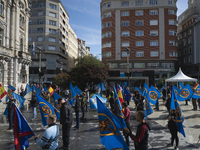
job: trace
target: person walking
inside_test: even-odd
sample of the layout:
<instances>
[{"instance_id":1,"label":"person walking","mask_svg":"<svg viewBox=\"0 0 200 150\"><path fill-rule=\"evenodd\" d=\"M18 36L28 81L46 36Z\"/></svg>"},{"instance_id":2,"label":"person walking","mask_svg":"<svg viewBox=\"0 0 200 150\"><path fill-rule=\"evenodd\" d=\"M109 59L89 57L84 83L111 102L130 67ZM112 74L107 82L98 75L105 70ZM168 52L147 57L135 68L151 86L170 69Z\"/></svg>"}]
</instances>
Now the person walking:
<instances>
[{"instance_id":1,"label":"person walking","mask_svg":"<svg viewBox=\"0 0 200 150\"><path fill-rule=\"evenodd\" d=\"M197 100L193 98L192 97L192 101L193 109L192 110L196 111L197 109Z\"/></svg>"},{"instance_id":2,"label":"person walking","mask_svg":"<svg viewBox=\"0 0 200 150\"><path fill-rule=\"evenodd\" d=\"M143 103L144 97L140 95L139 98L137 106L137 111L144 110L144 101Z\"/></svg>"},{"instance_id":3,"label":"person walking","mask_svg":"<svg viewBox=\"0 0 200 150\"><path fill-rule=\"evenodd\" d=\"M48 90L47 92L46 90L45 95L44 97L47 102L50 103L50 94Z\"/></svg>"},{"instance_id":4,"label":"person walking","mask_svg":"<svg viewBox=\"0 0 200 150\"><path fill-rule=\"evenodd\" d=\"M48 128L45 131L41 139L38 138L36 134L34 137L36 144L44 150L58 150L58 146L59 132L59 128L56 124L56 115L54 114L50 114L47 119Z\"/></svg>"},{"instance_id":5,"label":"person walking","mask_svg":"<svg viewBox=\"0 0 200 150\"><path fill-rule=\"evenodd\" d=\"M79 95L76 95L75 97L76 101L75 102L75 106L72 107L75 109L76 119L76 126L73 127L77 130L79 130L79 126L80 120L79 115L80 103L80 99Z\"/></svg>"},{"instance_id":6,"label":"person walking","mask_svg":"<svg viewBox=\"0 0 200 150\"><path fill-rule=\"evenodd\" d=\"M71 125L72 127L73 117L73 113L72 115L73 111L72 108L68 101L66 101L61 98L58 99L58 104L60 104L60 123L62 126L62 133L63 145L60 149L66 150L70 149L67 147L69 147L70 131Z\"/></svg>"},{"instance_id":7,"label":"person walking","mask_svg":"<svg viewBox=\"0 0 200 150\"><path fill-rule=\"evenodd\" d=\"M146 121L144 119L145 116L144 111L137 111L135 116L137 121L140 123L137 127L137 130L136 135L133 135L129 129L128 128L124 128L124 132L125 132L130 135L131 139L134 141L135 145L135 150L148 150L148 139L149 135L150 127Z\"/></svg>"},{"instance_id":8,"label":"person walking","mask_svg":"<svg viewBox=\"0 0 200 150\"><path fill-rule=\"evenodd\" d=\"M88 105L90 100L90 96L89 91L86 87L85 91L86 93L86 106L85 104L86 108L87 113L89 110Z\"/></svg>"},{"instance_id":9,"label":"person walking","mask_svg":"<svg viewBox=\"0 0 200 150\"><path fill-rule=\"evenodd\" d=\"M14 104L16 101L16 99L14 99L12 93L11 95L10 93L8 102L4 102L3 104L7 104L8 114L8 118L9 126L7 130L8 131L12 131L13 125L13 118L14 108Z\"/></svg>"},{"instance_id":10,"label":"person walking","mask_svg":"<svg viewBox=\"0 0 200 150\"><path fill-rule=\"evenodd\" d=\"M81 105L82 117L81 118L82 120L85 119L85 111L86 103L87 99L86 101L86 96L84 92L82 92L81 99Z\"/></svg>"},{"instance_id":11,"label":"person walking","mask_svg":"<svg viewBox=\"0 0 200 150\"><path fill-rule=\"evenodd\" d=\"M174 140L176 140L176 144L175 149L178 150L179 139L178 136L178 128L176 120L176 114L175 110L172 110L171 108L171 112L169 117L168 118L169 122L168 120L168 127L170 131L171 135L171 143L166 146L173 146L174 142Z\"/></svg>"},{"instance_id":12,"label":"person walking","mask_svg":"<svg viewBox=\"0 0 200 150\"><path fill-rule=\"evenodd\" d=\"M37 103L37 98L34 92L32 92L32 97L30 101L30 106L32 107L33 111L33 118L30 120L33 120L37 118L37 112L36 108L38 104Z\"/></svg>"},{"instance_id":13,"label":"person walking","mask_svg":"<svg viewBox=\"0 0 200 150\"><path fill-rule=\"evenodd\" d=\"M124 111L123 112L124 118L126 125L129 130L130 131L131 131L130 124L130 114L131 116L129 108L126 106L128 106L126 102L123 102L122 105L122 107ZM129 138L128 134L124 132L123 133L124 135L126 140L126 144L129 146L130 145Z\"/></svg>"}]
</instances>

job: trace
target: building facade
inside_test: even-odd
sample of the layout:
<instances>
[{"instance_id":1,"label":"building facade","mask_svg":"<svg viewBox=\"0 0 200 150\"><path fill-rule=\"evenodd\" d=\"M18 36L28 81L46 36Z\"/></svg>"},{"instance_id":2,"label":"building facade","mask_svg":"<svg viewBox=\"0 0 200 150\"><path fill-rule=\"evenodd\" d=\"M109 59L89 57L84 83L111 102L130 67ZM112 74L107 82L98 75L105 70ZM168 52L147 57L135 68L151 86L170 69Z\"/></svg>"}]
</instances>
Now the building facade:
<instances>
[{"instance_id":1,"label":"building facade","mask_svg":"<svg viewBox=\"0 0 200 150\"><path fill-rule=\"evenodd\" d=\"M69 15L60 1L61 0L31 0L31 17L29 23L29 46L31 47L32 43L35 42L35 55L32 55L32 61L30 71L30 82L41 82L39 83L51 82L53 81L53 77L62 72L67 72L69 67L68 64L68 58L70 50L69 52L69 39L69 35L72 35L72 30L69 24ZM77 46L70 46L70 48L74 51L78 51ZM39 53L41 50L41 63L39 63ZM72 39L76 38L74 31ZM41 67L41 73L38 72Z\"/></svg>"},{"instance_id":2,"label":"building facade","mask_svg":"<svg viewBox=\"0 0 200 150\"><path fill-rule=\"evenodd\" d=\"M183 12L178 18L178 41L179 61L179 65L182 69L183 72L188 75L199 79L200 77L200 43L198 39L200 35L200 1L198 0L188 0L188 9Z\"/></svg>"},{"instance_id":3,"label":"building facade","mask_svg":"<svg viewBox=\"0 0 200 150\"><path fill-rule=\"evenodd\" d=\"M86 42L83 40L78 38L77 40L78 42L78 57L83 57L87 55L90 55L90 47L88 47L86 46Z\"/></svg>"},{"instance_id":4,"label":"building facade","mask_svg":"<svg viewBox=\"0 0 200 150\"><path fill-rule=\"evenodd\" d=\"M16 87L18 93L21 86L21 85L25 88L26 83L30 82L29 81L29 65L31 62L31 56L29 52L28 51L28 25L30 14L29 4L29 0L0 0L0 83L7 89L8 85L10 84L15 87Z\"/></svg>"},{"instance_id":5,"label":"building facade","mask_svg":"<svg viewBox=\"0 0 200 150\"><path fill-rule=\"evenodd\" d=\"M177 29L177 19L176 10L177 12L176 0L107 0L101 0L101 12L102 34L102 61L109 64L111 72L119 72L120 76L124 76L124 73L128 71L132 77L138 77L151 76L152 80L149 81L155 80L156 82L160 79L164 77L168 77L172 76L175 72L175 65L176 67L178 53L177 52L177 37L176 33ZM153 82L150 84L154 84Z\"/></svg>"}]
</instances>

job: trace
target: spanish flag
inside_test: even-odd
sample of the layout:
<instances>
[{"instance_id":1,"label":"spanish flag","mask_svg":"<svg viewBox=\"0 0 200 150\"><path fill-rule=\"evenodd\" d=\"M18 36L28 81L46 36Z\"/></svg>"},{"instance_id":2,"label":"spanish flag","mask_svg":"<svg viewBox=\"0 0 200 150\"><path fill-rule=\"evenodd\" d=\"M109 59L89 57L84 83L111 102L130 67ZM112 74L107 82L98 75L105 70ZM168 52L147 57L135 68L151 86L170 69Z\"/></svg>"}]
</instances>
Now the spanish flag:
<instances>
[{"instance_id":1,"label":"spanish flag","mask_svg":"<svg viewBox=\"0 0 200 150\"><path fill-rule=\"evenodd\" d=\"M0 99L2 99L7 93L2 85L0 83Z\"/></svg>"},{"instance_id":2,"label":"spanish flag","mask_svg":"<svg viewBox=\"0 0 200 150\"><path fill-rule=\"evenodd\" d=\"M50 94L50 96L52 96L54 92L54 89L50 86L48 90L49 90Z\"/></svg>"},{"instance_id":3,"label":"spanish flag","mask_svg":"<svg viewBox=\"0 0 200 150\"><path fill-rule=\"evenodd\" d=\"M197 82L196 85L194 87L195 91L199 85Z\"/></svg>"},{"instance_id":4,"label":"spanish flag","mask_svg":"<svg viewBox=\"0 0 200 150\"><path fill-rule=\"evenodd\" d=\"M123 98L122 91L120 88L118 92L118 97L120 101L121 105L121 107L123 102L124 102Z\"/></svg>"}]
</instances>

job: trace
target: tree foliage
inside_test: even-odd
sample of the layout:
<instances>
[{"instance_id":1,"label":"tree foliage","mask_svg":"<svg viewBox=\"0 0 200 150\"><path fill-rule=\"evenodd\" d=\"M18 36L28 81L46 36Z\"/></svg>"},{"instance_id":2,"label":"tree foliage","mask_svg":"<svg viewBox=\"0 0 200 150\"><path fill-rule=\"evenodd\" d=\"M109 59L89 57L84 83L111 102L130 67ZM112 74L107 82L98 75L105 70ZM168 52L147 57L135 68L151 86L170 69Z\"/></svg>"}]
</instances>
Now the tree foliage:
<instances>
[{"instance_id":1,"label":"tree foliage","mask_svg":"<svg viewBox=\"0 0 200 150\"><path fill-rule=\"evenodd\" d=\"M59 87L64 88L64 89L69 87L69 84L71 79L69 74L65 73L59 73L61 74L57 74L53 79L54 83L59 86Z\"/></svg>"}]
</instances>

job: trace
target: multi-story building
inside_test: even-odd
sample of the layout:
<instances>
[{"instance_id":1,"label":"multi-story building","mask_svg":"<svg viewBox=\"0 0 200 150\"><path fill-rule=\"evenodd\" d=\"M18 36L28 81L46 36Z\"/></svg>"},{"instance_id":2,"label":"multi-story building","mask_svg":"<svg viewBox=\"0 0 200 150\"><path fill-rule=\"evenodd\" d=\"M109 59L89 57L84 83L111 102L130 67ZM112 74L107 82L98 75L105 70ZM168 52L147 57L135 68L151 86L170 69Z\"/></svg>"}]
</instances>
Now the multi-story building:
<instances>
[{"instance_id":1,"label":"multi-story building","mask_svg":"<svg viewBox=\"0 0 200 150\"><path fill-rule=\"evenodd\" d=\"M78 38L77 40L78 42L78 57L83 57L87 55L90 55L90 47L88 47L86 46L86 42L83 40Z\"/></svg>"},{"instance_id":2,"label":"multi-story building","mask_svg":"<svg viewBox=\"0 0 200 150\"><path fill-rule=\"evenodd\" d=\"M176 33L177 29L176 12L177 11L176 0L107 0L101 0L101 12L102 34L102 61L108 63L110 67L110 71L114 72L118 72L124 77L124 71L132 72L131 76L135 77L154 76L150 81L154 80L152 79L158 80L164 77L168 77L172 76L175 72L175 65L177 61L177 38ZM128 70L128 64L129 66L129 71Z\"/></svg>"},{"instance_id":3,"label":"multi-story building","mask_svg":"<svg viewBox=\"0 0 200 150\"><path fill-rule=\"evenodd\" d=\"M200 77L200 43L198 39L200 35L200 1L198 0L188 0L188 7L178 18L178 39L179 47L178 45L179 57L179 65L182 69L183 72L186 73L186 74L199 79Z\"/></svg>"},{"instance_id":4,"label":"multi-story building","mask_svg":"<svg viewBox=\"0 0 200 150\"><path fill-rule=\"evenodd\" d=\"M69 47L68 54L68 71L70 71L75 64L75 59L79 58L78 57L78 45L77 36L72 28L69 26L69 38L70 36L69 41L69 45L68 49Z\"/></svg>"},{"instance_id":5,"label":"multi-story building","mask_svg":"<svg viewBox=\"0 0 200 150\"><path fill-rule=\"evenodd\" d=\"M18 0L12 1L4 0L0 0L0 83L7 89L8 85L10 84L16 87L18 93L21 86L22 84L25 89L25 86L28 81L29 83L29 65L31 61L31 56L28 51L28 25L30 14L29 4L29 0Z\"/></svg>"},{"instance_id":6,"label":"multi-story building","mask_svg":"<svg viewBox=\"0 0 200 150\"><path fill-rule=\"evenodd\" d=\"M31 46L34 41L36 46L35 55L32 55L32 61L30 71L30 82L48 82L52 82L55 75L64 71L68 71L68 64L69 42L69 32L71 33L72 30L69 24L69 16L67 12L62 4L60 0L31 0L31 17L29 23L29 45ZM39 63L39 51L41 51L41 63ZM39 71L40 67L42 72L40 75L43 75L40 81ZM69 46L75 48L73 51L78 51L77 46ZM73 31L73 39L77 37Z\"/></svg>"}]
</instances>

